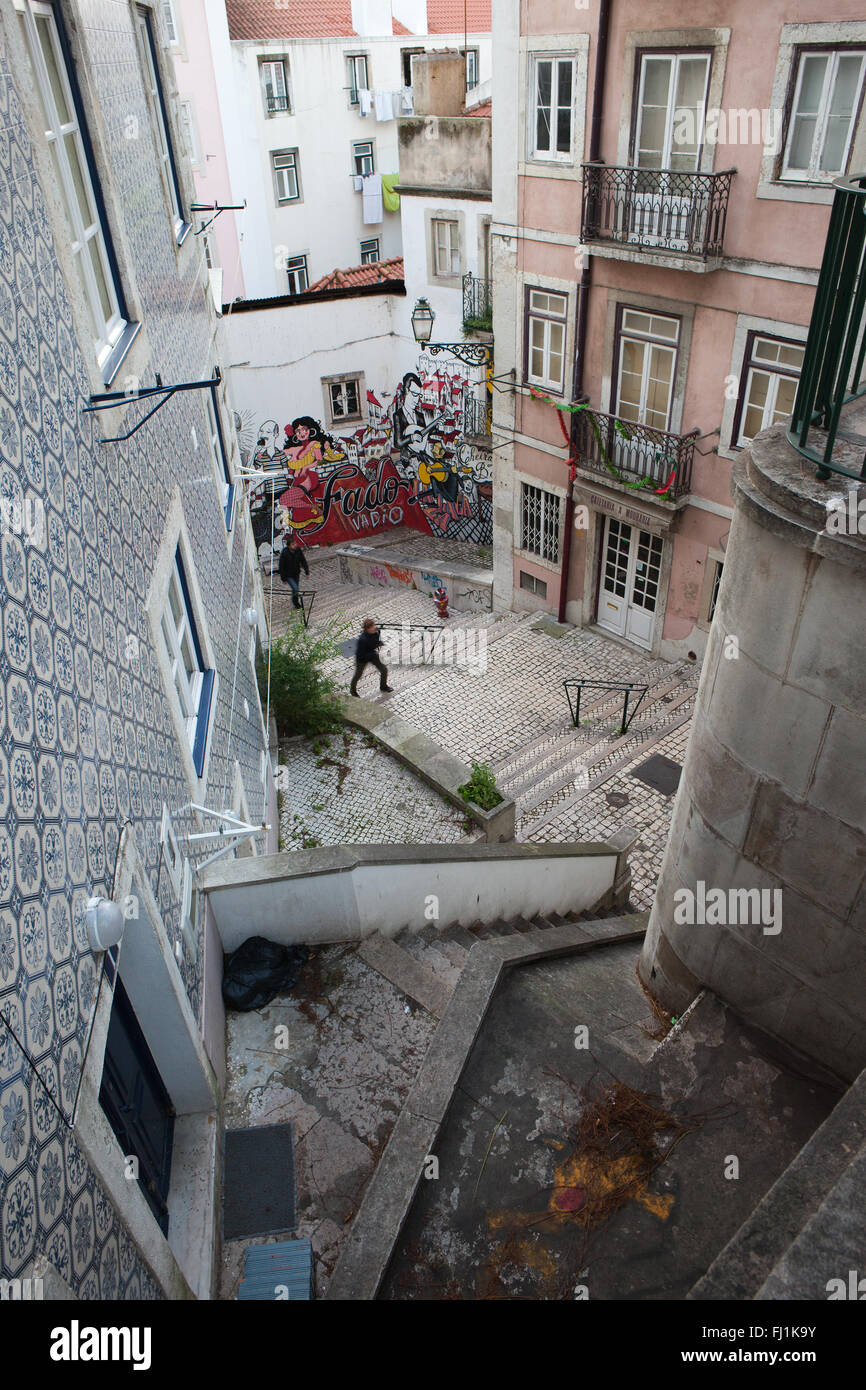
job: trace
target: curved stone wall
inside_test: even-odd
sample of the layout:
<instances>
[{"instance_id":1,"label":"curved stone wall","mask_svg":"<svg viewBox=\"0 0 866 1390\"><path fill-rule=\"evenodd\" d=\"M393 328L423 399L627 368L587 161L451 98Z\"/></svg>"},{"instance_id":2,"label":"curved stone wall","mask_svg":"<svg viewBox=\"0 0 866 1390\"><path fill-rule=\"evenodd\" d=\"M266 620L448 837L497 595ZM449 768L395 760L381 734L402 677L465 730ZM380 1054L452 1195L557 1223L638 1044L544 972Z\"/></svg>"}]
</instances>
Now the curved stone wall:
<instances>
[{"instance_id":1,"label":"curved stone wall","mask_svg":"<svg viewBox=\"0 0 866 1390\"><path fill-rule=\"evenodd\" d=\"M866 634L866 487L839 476L823 484L776 427L755 440L734 471L735 508L722 584L703 670L692 733L640 967L645 985L668 1007L679 1013L702 985L710 988L750 1020L850 1080L866 1065ZM834 505L845 506L842 528L827 520Z\"/></svg>"}]
</instances>

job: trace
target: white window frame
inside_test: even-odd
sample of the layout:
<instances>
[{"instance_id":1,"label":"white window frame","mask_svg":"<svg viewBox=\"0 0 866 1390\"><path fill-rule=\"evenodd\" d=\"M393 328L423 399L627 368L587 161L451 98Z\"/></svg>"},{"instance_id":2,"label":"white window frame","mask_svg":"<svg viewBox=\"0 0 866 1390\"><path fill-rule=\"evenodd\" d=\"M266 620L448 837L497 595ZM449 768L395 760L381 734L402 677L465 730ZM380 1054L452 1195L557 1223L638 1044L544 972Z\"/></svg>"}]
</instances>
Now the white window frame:
<instances>
[{"instance_id":1,"label":"white window frame","mask_svg":"<svg viewBox=\"0 0 866 1390\"><path fill-rule=\"evenodd\" d=\"M307 256L306 253L290 257L286 257L285 268L289 284L288 294L297 294L305 292L309 287L309 274ZM297 278L303 276L303 285L294 286L293 277Z\"/></svg>"},{"instance_id":2,"label":"white window frame","mask_svg":"<svg viewBox=\"0 0 866 1390\"><path fill-rule=\"evenodd\" d=\"M193 674L188 673L183 653L184 642L188 639L194 654L197 640L194 623L183 589L179 569L176 561L169 579L168 592L161 616L161 629L166 650L169 659L172 687L179 705L191 754L197 737L205 670L200 665ZM179 616L175 616L172 597L180 609Z\"/></svg>"},{"instance_id":3,"label":"white window frame","mask_svg":"<svg viewBox=\"0 0 866 1390\"><path fill-rule=\"evenodd\" d=\"M696 52L684 49L641 54L634 139L633 168L640 168L641 139L646 81L649 62L665 62L670 64L664 138L660 164L645 167L672 170L672 158L675 152L674 131L679 111L692 108L681 108L676 105L680 66L683 61L702 61L706 64L703 98L696 126L698 133L697 146L693 156L694 170L677 172L698 172L701 167L701 159L704 141L703 132L712 67L712 54Z\"/></svg>"},{"instance_id":4,"label":"white window frame","mask_svg":"<svg viewBox=\"0 0 866 1390\"><path fill-rule=\"evenodd\" d=\"M297 148L288 148L270 151L276 205L280 207L295 202L301 202L301 189L299 167L299 157ZM284 197L280 193L280 187L284 184L290 187L293 178L295 193L288 192ZM278 164L277 159L287 161Z\"/></svg>"},{"instance_id":5,"label":"white window frame","mask_svg":"<svg viewBox=\"0 0 866 1390\"><path fill-rule=\"evenodd\" d=\"M470 48L461 51L465 59L466 90L471 92L479 83L479 75L480 67L479 52L478 48ZM470 68L474 73L474 78L470 81Z\"/></svg>"},{"instance_id":6,"label":"white window frame","mask_svg":"<svg viewBox=\"0 0 866 1390\"><path fill-rule=\"evenodd\" d=\"M748 361L744 360L745 381L738 402L740 406L737 438L733 443L738 449L746 446L756 435L745 435L744 423L747 412L750 407L750 393L756 372L762 373L770 379L766 401L762 408L762 422L758 433L773 424L779 387L779 379L783 378L798 383L801 373L786 365L775 365L771 362L762 363L755 360L757 344L762 341L801 349L805 355L805 345L777 337L767 333L756 333L751 337L750 356ZM752 408L758 409L757 402Z\"/></svg>"},{"instance_id":7,"label":"white window frame","mask_svg":"<svg viewBox=\"0 0 866 1390\"><path fill-rule=\"evenodd\" d=\"M187 155L192 168L198 168L202 163L200 139L194 98L186 96L179 98L179 105L180 123Z\"/></svg>"},{"instance_id":8,"label":"white window frame","mask_svg":"<svg viewBox=\"0 0 866 1390\"><path fill-rule=\"evenodd\" d=\"M135 6L135 24L146 89L163 181L171 213L175 237L179 245L186 237L191 228L183 216L179 173L168 122L164 92L154 53L155 44L150 11L142 6Z\"/></svg>"},{"instance_id":9,"label":"white window frame","mask_svg":"<svg viewBox=\"0 0 866 1390\"><path fill-rule=\"evenodd\" d=\"M260 57L258 63L264 115L266 119L294 114L291 89L289 60L286 55L270 57ZM285 99L285 108L268 106L270 101L277 101Z\"/></svg>"},{"instance_id":10,"label":"white window frame","mask_svg":"<svg viewBox=\"0 0 866 1390\"><path fill-rule=\"evenodd\" d=\"M434 275L438 278L452 279L460 275L460 225L458 220L439 217L432 217L431 221L432 259ZM447 267L443 268L442 259L443 252L448 262Z\"/></svg>"},{"instance_id":11,"label":"white window frame","mask_svg":"<svg viewBox=\"0 0 866 1390\"><path fill-rule=\"evenodd\" d=\"M560 556L560 536L562 520L562 499L560 494L547 489L536 482L521 481L520 520L520 550L522 554L533 557L553 566L558 565ZM530 517L528 513L533 507L536 511L535 517ZM537 527L537 540L532 533Z\"/></svg>"},{"instance_id":12,"label":"white window frame","mask_svg":"<svg viewBox=\"0 0 866 1390\"><path fill-rule=\"evenodd\" d=\"M373 264L377 263L381 260L380 241L378 237L374 238L366 239L360 242L360 248L361 264ZM375 254L371 254L371 248L375 248Z\"/></svg>"},{"instance_id":13,"label":"white window frame","mask_svg":"<svg viewBox=\"0 0 866 1390\"><path fill-rule=\"evenodd\" d=\"M353 173L355 177L363 177L376 172L375 163L375 142L371 140L352 142L352 153ZM369 168L365 166L369 160Z\"/></svg>"},{"instance_id":14,"label":"white window frame","mask_svg":"<svg viewBox=\"0 0 866 1390\"><path fill-rule=\"evenodd\" d=\"M329 409L332 424L355 422L362 418L361 378L356 376L348 376L338 380L331 380L327 385ZM335 409L334 393L335 389L341 393L341 399L348 408L348 393L346 389L350 384L355 387L357 409L353 411L347 410L339 412Z\"/></svg>"},{"instance_id":15,"label":"white window frame","mask_svg":"<svg viewBox=\"0 0 866 1390\"><path fill-rule=\"evenodd\" d=\"M233 498L234 486L231 471L218 416L219 408L216 386L204 393L204 401L206 424L206 432L213 466L218 485L221 508L223 512L227 531L232 530L233 516Z\"/></svg>"},{"instance_id":16,"label":"white window frame","mask_svg":"<svg viewBox=\"0 0 866 1390\"><path fill-rule=\"evenodd\" d=\"M866 63L866 48L828 46L824 48L805 48L798 50L796 86L788 117L788 133L782 160L781 179L794 182L826 184L843 175L847 169L858 118L861 114ZM819 151L823 150L827 134L830 101L835 88L839 60L842 56L859 57L860 63L857 93L847 135L841 167L835 170L823 170L818 165ZM788 163L795 132L795 123L807 61L817 57L826 57L830 59L825 72L821 96L816 115L816 127L813 137L809 166L806 170L793 168Z\"/></svg>"},{"instance_id":17,"label":"white window frame","mask_svg":"<svg viewBox=\"0 0 866 1390\"><path fill-rule=\"evenodd\" d=\"M176 47L180 45L180 33L174 8L173 0L161 0L161 6L164 26L169 47Z\"/></svg>"},{"instance_id":18,"label":"white window frame","mask_svg":"<svg viewBox=\"0 0 866 1390\"><path fill-rule=\"evenodd\" d=\"M568 332L568 296L560 291L548 290L540 286L527 286L526 304L526 382L561 393L564 389L566 371ZM555 323L562 326L562 371L560 378L555 378L550 374L551 342L552 327ZM534 321L544 324L544 340L542 345L543 371L541 375L534 375L532 369L533 350L532 335ZM564 308L561 315L532 304L534 294L562 300Z\"/></svg>"},{"instance_id":19,"label":"white window frame","mask_svg":"<svg viewBox=\"0 0 866 1390\"><path fill-rule=\"evenodd\" d=\"M359 94L361 90L370 90L369 59L367 53L354 53L346 55L348 83L349 106L359 106ZM359 66L363 64L363 81L359 81Z\"/></svg>"},{"instance_id":20,"label":"white window frame","mask_svg":"<svg viewBox=\"0 0 866 1390\"><path fill-rule=\"evenodd\" d=\"M577 77L577 65L575 53L550 52L530 55L530 90L529 114L530 124L528 150L530 160L563 164L574 163L575 118L575 97ZM547 149L539 147L538 140L539 84L539 71L542 64L551 64L551 89L550 122L551 148ZM559 69L565 66L571 67L571 100L567 108L554 101L554 92L558 99L559 87ZM569 147L567 151L556 150L558 122L554 115L566 108L569 112Z\"/></svg>"},{"instance_id":21,"label":"white window frame","mask_svg":"<svg viewBox=\"0 0 866 1390\"><path fill-rule=\"evenodd\" d=\"M649 378L650 359L648 349L659 348L671 352L671 366L666 419L664 426L655 425L643 420L637 422L649 428L670 431L676 392L680 342L681 322L675 317L637 306L623 305L617 346L617 378L614 388L614 401L611 413L620 416L622 378L624 367L623 347L626 342L638 343L644 347L641 395L639 415L646 415L646 401ZM641 315L650 319L650 329L645 331L637 327L627 325L627 317L629 313ZM672 337L653 332L652 320L660 320L673 326L674 331Z\"/></svg>"},{"instance_id":22,"label":"white window frame","mask_svg":"<svg viewBox=\"0 0 866 1390\"><path fill-rule=\"evenodd\" d=\"M98 364L104 372L107 361L127 326L109 252L110 232L103 222L100 202L95 189L96 172L88 159L83 137L83 125L74 96L53 6L40 0L16 0L16 7L21 17L46 127L45 136L62 193L69 233L69 248L78 272L90 311ZM69 120L61 123L37 29L37 21L46 21L52 54ZM66 141L72 142L80 169L90 220L86 223L76 195L74 181L66 149ZM106 316L92 262L94 255L99 263L108 301L108 312Z\"/></svg>"}]
</instances>

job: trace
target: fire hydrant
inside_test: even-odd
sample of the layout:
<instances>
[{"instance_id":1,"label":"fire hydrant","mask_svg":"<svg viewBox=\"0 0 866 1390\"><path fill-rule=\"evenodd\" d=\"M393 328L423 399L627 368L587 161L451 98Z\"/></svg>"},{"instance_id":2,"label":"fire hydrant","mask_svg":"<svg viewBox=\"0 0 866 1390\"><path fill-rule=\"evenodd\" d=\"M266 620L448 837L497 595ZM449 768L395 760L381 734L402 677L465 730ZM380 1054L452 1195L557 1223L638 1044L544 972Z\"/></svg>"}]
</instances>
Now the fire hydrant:
<instances>
[{"instance_id":1,"label":"fire hydrant","mask_svg":"<svg viewBox=\"0 0 866 1390\"><path fill-rule=\"evenodd\" d=\"M448 595L447 591L443 586L434 590L433 595L437 609L437 613L440 618L444 619L449 617L448 602Z\"/></svg>"}]
</instances>

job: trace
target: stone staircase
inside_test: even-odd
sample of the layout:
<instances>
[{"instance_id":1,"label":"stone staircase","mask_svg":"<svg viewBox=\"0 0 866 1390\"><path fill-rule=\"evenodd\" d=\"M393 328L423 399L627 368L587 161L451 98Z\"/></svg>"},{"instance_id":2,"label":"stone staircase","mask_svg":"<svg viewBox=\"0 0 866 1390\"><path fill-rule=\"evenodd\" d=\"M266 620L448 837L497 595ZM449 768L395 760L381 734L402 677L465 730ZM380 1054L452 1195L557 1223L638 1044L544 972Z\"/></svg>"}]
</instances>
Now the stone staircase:
<instances>
[{"instance_id":1,"label":"stone staircase","mask_svg":"<svg viewBox=\"0 0 866 1390\"><path fill-rule=\"evenodd\" d=\"M550 930L575 924L620 916L620 909L593 910L566 914L551 913L529 919L521 917L484 923L477 922L466 928L456 924L441 929L433 922L419 928L406 928L391 939L376 933L365 938L358 946L358 955L417 1005L424 1007L437 1018L441 1017L457 986L472 947L477 943Z\"/></svg>"}]
</instances>

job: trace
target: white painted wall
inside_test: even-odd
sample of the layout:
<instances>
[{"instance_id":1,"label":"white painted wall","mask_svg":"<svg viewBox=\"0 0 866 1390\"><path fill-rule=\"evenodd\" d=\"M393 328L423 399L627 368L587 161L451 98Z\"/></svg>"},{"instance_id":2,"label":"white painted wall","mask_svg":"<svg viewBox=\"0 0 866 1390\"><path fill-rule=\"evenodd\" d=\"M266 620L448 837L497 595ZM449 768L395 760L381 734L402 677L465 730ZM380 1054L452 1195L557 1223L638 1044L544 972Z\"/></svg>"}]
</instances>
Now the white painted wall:
<instances>
[{"instance_id":1,"label":"white painted wall","mask_svg":"<svg viewBox=\"0 0 866 1390\"><path fill-rule=\"evenodd\" d=\"M247 200L247 210L239 224L244 287L247 298L263 298L287 292L283 257L307 254L310 283L334 269L360 264L360 241L377 236L383 260L401 253L400 213L384 212L380 224L364 224L361 195L353 187L352 144L357 141L373 139L378 173L397 173L397 120L378 122L373 114L363 119L348 100L346 58L349 53L366 52L372 88L394 90L402 87L401 48L419 46L430 48L463 47L463 35L392 36L389 16L384 38L375 6L362 6L360 37L227 42L227 32L213 24L214 63L232 192L236 201ZM265 117L257 60L268 56L289 58L293 113ZM278 207L275 200L270 153L282 149L298 149L303 201ZM469 34L469 46L479 49L479 80L483 82L492 72L491 36ZM412 28L413 10L425 8L408 0L406 26ZM209 9L221 0L204 0Z\"/></svg>"},{"instance_id":2,"label":"white painted wall","mask_svg":"<svg viewBox=\"0 0 866 1390\"><path fill-rule=\"evenodd\" d=\"M390 403L396 385L404 373L415 368L418 356L404 297L387 294L332 300L228 314L221 321L222 352L229 372L232 400L241 420L241 437L247 462L252 433L262 421L273 419L281 426L300 415L309 414L326 422L322 377L363 373L366 387L374 391L384 406Z\"/></svg>"},{"instance_id":3,"label":"white painted wall","mask_svg":"<svg viewBox=\"0 0 866 1390\"><path fill-rule=\"evenodd\" d=\"M411 311L419 296L426 297L436 315L432 337L434 342L460 342L463 337L463 306L462 287L444 286L429 274L428 214L441 214L444 218L463 220L465 257L461 274L484 275L480 261L481 247L481 225L484 219L492 219L492 203L468 198L454 199L432 194L401 197L404 256L404 277L407 292L406 313L407 330L411 334Z\"/></svg>"},{"instance_id":4,"label":"white painted wall","mask_svg":"<svg viewBox=\"0 0 866 1390\"><path fill-rule=\"evenodd\" d=\"M533 858L529 864L525 856L460 861L448 858L377 865L361 864L341 872L293 873L290 854L234 862L218 875L216 865L205 880L209 903L227 953L251 936L262 935L281 944L334 942L359 939L375 931L391 937L405 927L424 927L424 902L429 894L439 897L439 926L460 925L591 909L613 888L617 862L616 850L591 855Z\"/></svg>"}]
</instances>

